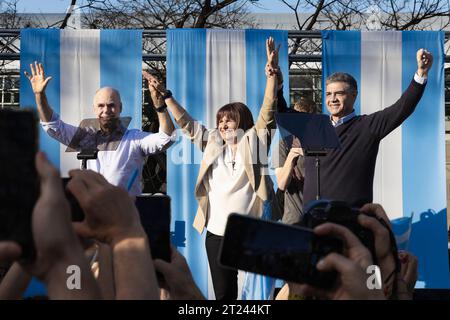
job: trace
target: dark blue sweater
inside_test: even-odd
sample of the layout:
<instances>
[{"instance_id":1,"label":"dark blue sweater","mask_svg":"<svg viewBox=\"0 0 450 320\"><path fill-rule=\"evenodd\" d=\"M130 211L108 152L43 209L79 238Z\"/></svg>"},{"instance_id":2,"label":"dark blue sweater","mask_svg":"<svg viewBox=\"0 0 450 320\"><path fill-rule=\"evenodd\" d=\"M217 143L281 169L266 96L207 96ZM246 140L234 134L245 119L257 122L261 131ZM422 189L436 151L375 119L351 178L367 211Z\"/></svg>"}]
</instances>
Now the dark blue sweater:
<instances>
[{"instance_id":1,"label":"dark blue sweater","mask_svg":"<svg viewBox=\"0 0 450 320\"><path fill-rule=\"evenodd\" d=\"M324 199L345 201L355 207L360 207L366 203L371 203L373 199L373 183L376 159L380 141L393 130L402 124L405 119L412 114L423 93L425 86L417 83L413 80L397 102L387 108L369 115L356 116L347 122L335 128L342 146L340 150L331 151L327 156L321 158L321 170L320 174L321 188L321 198ZM316 170L314 157L305 157L304 205L316 198Z\"/></svg>"}]
</instances>

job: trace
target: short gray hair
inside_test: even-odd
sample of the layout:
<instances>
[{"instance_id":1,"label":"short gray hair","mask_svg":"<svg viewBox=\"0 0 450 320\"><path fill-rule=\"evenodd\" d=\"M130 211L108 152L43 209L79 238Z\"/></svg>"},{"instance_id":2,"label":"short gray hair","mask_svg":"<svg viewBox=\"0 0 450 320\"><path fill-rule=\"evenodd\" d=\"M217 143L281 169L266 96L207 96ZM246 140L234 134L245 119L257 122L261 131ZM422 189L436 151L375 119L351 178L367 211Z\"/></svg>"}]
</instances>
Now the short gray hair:
<instances>
[{"instance_id":1,"label":"short gray hair","mask_svg":"<svg viewBox=\"0 0 450 320\"><path fill-rule=\"evenodd\" d=\"M104 86L106 87L102 87L96 90L94 96L95 98L95 95L99 92L103 90L107 90L112 92L116 95L120 102L121 102L121 98L120 94L118 90L114 88L109 86Z\"/></svg>"},{"instance_id":2,"label":"short gray hair","mask_svg":"<svg viewBox=\"0 0 450 320\"><path fill-rule=\"evenodd\" d=\"M326 81L326 85L336 82L342 82L347 83L350 87L350 88L356 92L358 91L358 86L356 81L354 77L347 73L340 72L336 72L327 77Z\"/></svg>"}]
</instances>

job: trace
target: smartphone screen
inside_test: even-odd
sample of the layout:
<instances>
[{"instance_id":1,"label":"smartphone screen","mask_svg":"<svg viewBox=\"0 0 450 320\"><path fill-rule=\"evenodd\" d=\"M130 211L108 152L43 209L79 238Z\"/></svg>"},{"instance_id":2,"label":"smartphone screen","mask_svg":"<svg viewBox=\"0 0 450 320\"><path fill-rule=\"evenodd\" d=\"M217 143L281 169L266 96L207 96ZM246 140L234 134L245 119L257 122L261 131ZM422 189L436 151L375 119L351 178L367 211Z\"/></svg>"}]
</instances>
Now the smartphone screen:
<instances>
[{"instance_id":1,"label":"smartphone screen","mask_svg":"<svg viewBox=\"0 0 450 320\"><path fill-rule=\"evenodd\" d=\"M142 225L147 235L149 241L151 253L153 259L161 259L168 262L171 262L170 237L170 224L171 218L170 197L163 195L141 195L136 197L136 206L139 212Z\"/></svg>"},{"instance_id":2,"label":"smartphone screen","mask_svg":"<svg viewBox=\"0 0 450 320\"><path fill-rule=\"evenodd\" d=\"M268 221L238 214L231 214L228 220L219 258L220 262L223 266L261 274L298 283L306 283L323 288L328 288L334 285L336 277L336 272L319 272L315 267L318 261L329 253L342 251L342 241L333 238L316 236L311 229Z\"/></svg>"},{"instance_id":3,"label":"smartphone screen","mask_svg":"<svg viewBox=\"0 0 450 320\"><path fill-rule=\"evenodd\" d=\"M39 195L39 184L37 172L35 168L35 157L38 147L38 141L37 120L33 111L29 110L19 110L1 109L0 114L0 216L0 240L9 240L16 241L22 247L22 260L26 262L34 260L35 252L31 228L32 211Z\"/></svg>"}]
</instances>

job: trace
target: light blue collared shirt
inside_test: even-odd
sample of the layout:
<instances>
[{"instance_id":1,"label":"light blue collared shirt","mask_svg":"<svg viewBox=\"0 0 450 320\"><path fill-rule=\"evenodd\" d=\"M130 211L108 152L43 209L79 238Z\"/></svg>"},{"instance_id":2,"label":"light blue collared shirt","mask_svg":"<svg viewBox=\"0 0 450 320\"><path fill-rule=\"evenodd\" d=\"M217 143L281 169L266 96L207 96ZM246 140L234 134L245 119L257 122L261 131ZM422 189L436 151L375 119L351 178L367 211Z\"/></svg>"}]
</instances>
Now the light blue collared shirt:
<instances>
[{"instance_id":1,"label":"light blue collared shirt","mask_svg":"<svg viewBox=\"0 0 450 320\"><path fill-rule=\"evenodd\" d=\"M354 117L356 116L355 110L354 109L351 113L339 119L335 123L335 120L334 122L331 116L330 115L330 119L334 127L337 127L350 120Z\"/></svg>"}]
</instances>

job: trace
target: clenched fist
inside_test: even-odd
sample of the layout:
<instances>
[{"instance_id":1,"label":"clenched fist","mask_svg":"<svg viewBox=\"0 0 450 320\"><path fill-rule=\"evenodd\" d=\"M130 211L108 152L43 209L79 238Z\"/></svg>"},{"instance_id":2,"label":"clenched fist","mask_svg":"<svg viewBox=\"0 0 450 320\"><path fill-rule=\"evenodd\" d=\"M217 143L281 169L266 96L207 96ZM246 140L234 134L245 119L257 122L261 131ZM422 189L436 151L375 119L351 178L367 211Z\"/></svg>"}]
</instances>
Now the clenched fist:
<instances>
[{"instance_id":1,"label":"clenched fist","mask_svg":"<svg viewBox=\"0 0 450 320\"><path fill-rule=\"evenodd\" d=\"M425 49L419 49L416 54L417 61L418 67L417 74L422 77L427 77L428 73L431 68L433 62L433 58L432 54Z\"/></svg>"}]
</instances>

